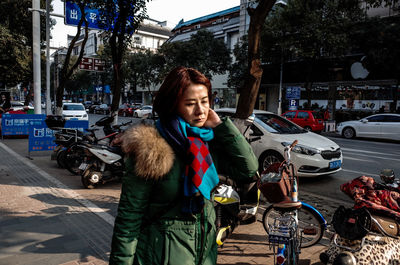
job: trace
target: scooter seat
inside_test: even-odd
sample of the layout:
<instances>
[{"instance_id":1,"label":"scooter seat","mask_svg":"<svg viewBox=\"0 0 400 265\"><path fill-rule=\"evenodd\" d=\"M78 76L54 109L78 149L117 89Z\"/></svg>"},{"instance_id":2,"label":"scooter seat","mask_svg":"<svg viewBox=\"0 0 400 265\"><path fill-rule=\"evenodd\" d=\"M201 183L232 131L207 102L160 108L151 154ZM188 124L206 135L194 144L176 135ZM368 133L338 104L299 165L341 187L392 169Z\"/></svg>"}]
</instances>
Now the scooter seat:
<instances>
[{"instance_id":1,"label":"scooter seat","mask_svg":"<svg viewBox=\"0 0 400 265\"><path fill-rule=\"evenodd\" d=\"M283 212L287 212L295 210L299 208L301 208L302 205L301 202L297 201L298 202L290 201L281 201L283 202L276 203L272 205L273 208L278 211Z\"/></svg>"}]
</instances>

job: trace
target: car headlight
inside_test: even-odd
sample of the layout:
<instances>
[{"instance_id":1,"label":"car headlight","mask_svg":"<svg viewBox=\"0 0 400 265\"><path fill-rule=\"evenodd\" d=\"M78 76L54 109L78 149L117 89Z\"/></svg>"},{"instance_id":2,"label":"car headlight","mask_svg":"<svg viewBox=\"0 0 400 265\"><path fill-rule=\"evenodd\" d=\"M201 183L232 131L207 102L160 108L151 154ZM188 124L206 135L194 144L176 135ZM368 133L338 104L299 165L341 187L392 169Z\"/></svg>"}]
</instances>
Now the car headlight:
<instances>
[{"instance_id":1,"label":"car headlight","mask_svg":"<svg viewBox=\"0 0 400 265\"><path fill-rule=\"evenodd\" d=\"M303 154L312 156L316 154L319 154L321 151L317 149L310 147L299 144L297 144L292 150L293 152ZM281 144L286 147L287 146L288 146L292 143L286 142L282 142Z\"/></svg>"},{"instance_id":2,"label":"car headlight","mask_svg":"<svg viewBox=\"0 0 400 265\"><path fill-rule=\"evenodd\" d=\"M88 117L88 114L84 114L83 116L84 118Z\"/></svg>"}]
</instances>

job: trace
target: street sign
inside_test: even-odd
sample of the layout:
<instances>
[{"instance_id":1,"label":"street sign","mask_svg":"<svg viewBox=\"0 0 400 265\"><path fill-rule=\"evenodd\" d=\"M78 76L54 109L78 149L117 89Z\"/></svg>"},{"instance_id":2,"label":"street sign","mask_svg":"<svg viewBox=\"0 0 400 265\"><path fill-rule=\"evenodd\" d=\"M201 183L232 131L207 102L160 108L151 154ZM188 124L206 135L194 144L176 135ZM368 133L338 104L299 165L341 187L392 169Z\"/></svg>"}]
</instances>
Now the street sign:
<instances>
[{"instance_id":1,"label":"street sign","mask_svg":"<svg viewBox=\"0 0 400 265\"><path fill-rule=\"evenodd\" d=\"M301 91L300 87L286 87L286 99L300 99L300 95Z\"/></svg>"},{"instance_id":2,"label":"street sign","mask_svg":"<svg viewBox=\"0 0 400 265\"><path fill-rule=\"evenodd\" d=\"M297 110L298 108L298 100L296 99L290 99L289 102L289 110Z\"/></svg>"},{"instance_id":3,"label":"street sign","mask_svg":"<svg viewBox=\"0 0 400 265\"><path fill-rule=\"evenodd\" d=\"M86 19L88 23L88 28L92 29L111 30L113 29L113 24L109 25L105 25L101 23L100 11L98 9L92 8L85 6L84 10ZM78 25L82 15L80 9L78 5L69 1L65 1L65 16L64 23L65 25L76 26ZM127 20L127 24L126 33L130 35L134 33L134 28L130 26L133 21L133 17L129 16ZM119 13L115 12L115 22L117 20ZM118 5L116 0L114 0L115 5ZM133 8L133 4L131 2L131 8ZM117 9L118 11L118 6Z\"/></svg>"},{"instance_id":4,"label":"street sign","mask_svg":"<svg viewBox=\"0 0 400 265\"><path fill-rule=\"evenodd\" d=\"M83 57L80 64L79 65L79 69L82 70L92 70L94 69L93 62L93 58L91 58Z\"/></svg>"},{"instance_id":5,"label":"street sign","mask_svg":"<svg viewBox=\"0 0 400 265\"><path fill-rule=\"evenodd\" d=\"M80 9L78 5L69 1L65 1L65 18L64 23L67 25L76 26L78 25L82 15ZM85 17L88 22L88 28L95 29L102 29L98 22L100 17L99 14L99 10L95 9L88 8L86 5L84 9L86 15L85 16Z\"/></svg>"},{"instance_id":6,"label":"street sign","mask_svg":"<svg viewBox=\"0 0 400 265\"><path fill-rule=\"evenodd\" d=\"M87 57L83 57L81 63L79 64L79 68L80 70L95 71L104 71L105 65L105 61L100 59Z\"/></svg>"}]
</instances>

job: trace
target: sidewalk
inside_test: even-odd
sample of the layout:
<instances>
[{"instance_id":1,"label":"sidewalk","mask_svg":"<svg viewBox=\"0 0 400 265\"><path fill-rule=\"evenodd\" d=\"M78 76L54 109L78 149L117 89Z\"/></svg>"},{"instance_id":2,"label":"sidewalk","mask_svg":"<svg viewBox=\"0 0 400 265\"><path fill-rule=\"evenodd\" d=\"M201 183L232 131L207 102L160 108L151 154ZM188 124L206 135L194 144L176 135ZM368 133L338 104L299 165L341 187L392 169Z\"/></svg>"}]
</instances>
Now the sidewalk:
<instances>
[{"instance_id":1,"label":"sidewalk","mask_svg":"<svg viewBox=\"0 0 400 265\"><path fill-rule=\"evenodd\" d=\"M100 207L94 203L76 193L52 176L49 172L53 174L51 170L43 166L39 159L30 160L26 158L27 139L14 139L0 142L0 265L17 264L61 264L65 265L86 264L107 264L110 248L110 244L115 212L99 211ZM252 224L240 225L226 241L223 248L219 250L218 264L273 264L273 254L267 243L267 237L260 220ZM329 200L318 196L307 194L300 194L300 198L318 208L326 219L330 221L334 210L344 202ZM312 247L303 249L300 258L301 264L319 264L319 254L329 243L328 237L332 233L328 230L320 243Z\"/></svg>"}]
</instances>

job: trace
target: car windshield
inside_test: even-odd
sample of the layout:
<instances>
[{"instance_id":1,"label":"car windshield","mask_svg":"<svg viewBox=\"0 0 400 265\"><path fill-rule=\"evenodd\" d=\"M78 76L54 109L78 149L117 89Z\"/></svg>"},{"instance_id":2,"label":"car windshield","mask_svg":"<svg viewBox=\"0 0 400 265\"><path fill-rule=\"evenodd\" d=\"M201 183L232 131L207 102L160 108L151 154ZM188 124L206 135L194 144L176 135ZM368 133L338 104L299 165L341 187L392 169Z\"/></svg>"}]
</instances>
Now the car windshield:
<instances>
[{"instance_id":1,"label":"car windshield","mask_svg":"<svg viewBox=\"0 0 400 265\"><path fill-rule=\"evenodd\" d=\"M315 119L323 119L323 114L320 112L312 112L312 116L313 115Z\"/></svg>"},{"instance_id":2,"label":"car windshield","mask_svg":"<svg viewBox=\"0 0 400 265\"><path fill-rule=\"evenodd\" d=\"M85 110L83 105L78 105L79 104L75 105L63 105L63 110Z\"/></svg>"},{"instance_id":3,"label":"car windshield","mask_svg":"<svg viewBox=\"0 0 400 265\"><path fill-rule=\"evenodd\" d=\"M256 114L256 116L255 121L259 124L266 130L269 132L279 134L291 134L306 133L307 131L290 122L284 118L274 114L270 114L264 113L266 114Z\"/></svg>"}]
</instances>

